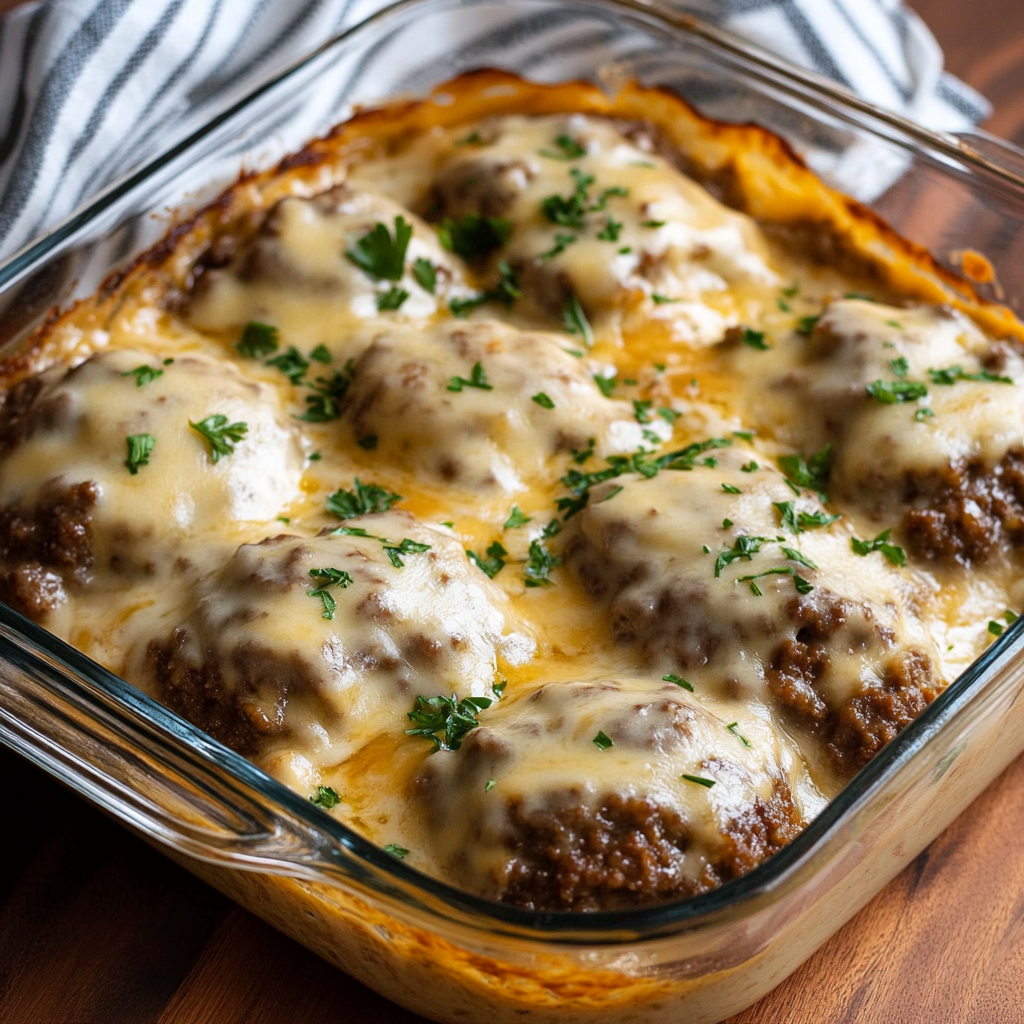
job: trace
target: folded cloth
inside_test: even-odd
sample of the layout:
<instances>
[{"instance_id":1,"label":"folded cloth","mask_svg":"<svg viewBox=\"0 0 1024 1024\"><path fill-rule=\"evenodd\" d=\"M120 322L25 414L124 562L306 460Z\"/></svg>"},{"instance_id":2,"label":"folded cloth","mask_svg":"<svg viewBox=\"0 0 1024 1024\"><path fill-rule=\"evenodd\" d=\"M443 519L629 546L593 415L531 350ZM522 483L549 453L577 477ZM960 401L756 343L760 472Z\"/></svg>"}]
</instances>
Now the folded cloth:
<instances>
[{"instance_id":1,"label":"folded cloth","mask_svg":"<svg viewBox=\"0 0 1024 1024\"><path fill-rule=\"evenodd\" d=\"M17 8L0 21L0 259L62 219L105 186L146 161L202 121L336 33L387 5L385 0L47 0ZM942 70L942 52L923 22L898 0L673 0L674 8L702 15L798 64L837 80L871 101L896 110L928 126L953 131L971 127L988 114L988 103L977 93ZM544 48L543 37L527 33L528 45ZM503 24L515 5L504 8Z\"/></svg>"}]
</instances>

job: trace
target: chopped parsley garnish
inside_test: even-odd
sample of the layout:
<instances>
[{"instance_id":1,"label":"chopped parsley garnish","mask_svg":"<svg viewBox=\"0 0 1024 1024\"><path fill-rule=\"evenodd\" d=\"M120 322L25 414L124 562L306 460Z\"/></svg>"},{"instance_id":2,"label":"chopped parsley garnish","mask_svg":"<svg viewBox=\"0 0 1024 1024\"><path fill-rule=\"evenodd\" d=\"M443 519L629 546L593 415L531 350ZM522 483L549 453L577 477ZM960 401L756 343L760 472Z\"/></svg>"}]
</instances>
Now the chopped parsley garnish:
<instances>
[{"instance_id":1,"label":"chopped parsley garnish","mask_svg":"<svg viewBox=\"0 0 1024 1024\"><path fill-rule=\"evenodd\" d=\"M674 684L690 692L695 692L692 684L682 677L676 674L669 673L664 675L662 678L663 680Z\"/></svg>"},{"instance_id":2,"label":"chopped parsley garnish","mask_svg":"<svg viewBox=\"0 0 1024 1024\"><path fill-rule=\"evenodd\" d=\"M478 567L489 578L493 579L506 565L505 557L509 553L498 541L494 541L486 550L487 558L482 558L471 550L467 550L467 555L470 561Z\"/></svg>"},{"instance_id":3,"label":"chopped parsley garnish","mask_svg":"<svg viewBox=\"0 0 1024 1024\"><path fill-rule=\"evenodd\" d=\"M623 224L608 216L605 226L596 236L598 240L614 242L618 241Z\"/></svg>"},{"instance_id":4,"label":"chopped parsley garnish","mask_svg":"<svg viewBox=\"0 0 1024 1024\"><path fill-rule=\"evenodd\" d=\"M755 460L751 459L749 462L740 467L741 471L747 473L752 473L759 470L759 464Z\"/></svg>"},{"instance_id":5,"label":"chopped parsley garnish","mask_svg":"<svg viewBox=\"0 0 1024 1024\"><path fill-rule=\"evenodd\" d=\"M593 379L598 388L606 398L611 397L613 391L617 382L617 378L615 374L608 376L594 374Z\"/></svg>"},{"instance_id":6,"label":"chopped parsley garnish","mask_svg":"<svg viewBox=\"0 0 1024 1024\"><path fill-rule=\"evenodd\" d=\"M281 372L296 386L301 384L310 364L306 358L294 346L290 346L284 353L266 361L266 365L276 368Z\"/></svg>"},{"instance_id":7,"label":"chopped parsley garnish","mask_svg":"<svg viewBox=\"0 0 1024 1024\"><path fill-rule=\"evenodd\" d=\"M445 248L466 259L485 256L499 248L506 242L511 231L511 221L506 218L486 216L470 212L457 221L446 217L438 229L438 237Z\"/></svg>"},{"instance_id":8,"label":"chopped parsley garnish","mask_svg":"<svg viewBox=\"0 0 1024 1024\"><path fill-rule=\"evenodd\" d=\"M790 305L782 298L776 298L776 305L779 310L787 313L792 312Z\"/></svg>"},{"instance_id":9,"label":"chopped parsley garnish","mask_svg":"<svg viewBox=\"0 0 1024 1024\"><path fill-rule=\"evenodd\" d=\"M594 342L593 331L580 302L575 294L571 294L563 308L563 326L568 333L581 336L587 348L592 347Z\"/></svg>"},{"instance_id":10,"label":"chopped parsley garnish","mask_svg":"<svg viewBox=\"0 0 1024 1024\"><path fill-rule=\"evenodd\" d=\"M663 227L667 221L650 219L639 222L642 227L655 229Z\"/></svg>"},{"instance_id":11,"label":"chopped parsley garnish","mask_svg":"<svg viewBox=\"0 0 1024 1024\"><path fill-rule=\"evenodd\" d=\"M469 387L488 391L493 390L493 386L487 380L481 363L477 362L473 365L469 379L459 376L452 376L446 390L453 392L462 392L464 388Z\"/></svg>"},{"instance_id":12,"label":"chopped parsley garnish","mask_svg":"<svg viewBox=\"0 0 1024 1024\"><path fill-rule=\"evenodd\" d=\"M577 236L573 234L561 233L556 233L554 237L554 244L551 249L539 254L541 259L550 259L561 254L571 244L577 242Z\"/></svg>"},{"instance_id":13,"label":"chopped parsley garnish","mask_svg":"<svg viewBox=\"0 0 1024 1024\"><path fill-rule=\"evenodd\" d=\"M653 406L653 400L642 400L634 399L632 402L634 412L634 416L638 423L642 424L646 424L650 423L650 411Z\"/></svg>"},{"instance_id":14,"label":"chopped parsley garnish","mask_svg":"<svg viewBox=\"0 0 1024 1024\"><path fill-rule=\"evenodd\" d=\"M572 460L578 465L582 465L593 456L596 442L596 438L589 438L586 448L578 450L572 448L571 453Z\"/></svg>"},{"instance_id":15,"label":"chopped parsley garnish","mask_svg":"<svg viewBox=\"0 0 1024 1024\"><path fill-rule=\"evenodd\" d=\"M902 379L908 375L909 371L909 362L905 356L900 356L889 360L889 366L896 377Z\"/></svg>"},{"instance_id":16,"label":"chopped parsley garnish","mask_svg":"<svg viewBox=\"0 0 1024 1024\"><path fill-rule=\"evenodd\" d=\"M436 269L430 261L422 257L419 257L414 261L412 270L413 276L417 283L427 292L432 295L435 294L437 277Z\"/></svg>"},{"instance_id":17,"label":"chopped parsley garnish","mask_svg":"<svg viewBox=\"0 0 1024 1024\"><path fill-rule=\"evenodd\" d=\"M163 360L163 365L166 366L173 365L175 361L174 358L169 357Z\"/></svg>"},{"instance_id":18,"label":"chopped parsley garnish","mask_svg":"<svg viewBox=\"0 0 1024 1024\"><path fill-rule=\"evenodd\" d=\"M496 780L492 779L485 784L484 791L486 793L491 791L496 784Z\"/></svg>"},{"instance_id":19,"label":"chopped parsley garnish","mask_svg":"<svg viewBox=\"0 0 1024 1024\"><path fill-rule=\"evenodd\" d=\"M862 540L851 537L851 547L854 553L860 556L865 556L876 551L881 552L888 561L894 565L902 567L906 565L906 554L902 547L889 543L889 538L892 531L890 527L871 540Z\"/></svg>"},{"instance_id":20,"label":"chopped parsley garnish","mask_svg":"<svg viewBox=\"0 0 1024 1024\"><path fill-rule=\"evenodd\" d=\"M780 468L790 482L794 485L824 493L827 488L831 467L833 447L830 443L823 448L805 459L799 454L780 456L777 461Z\"/></svg>"},{"instance_id":21,"label":"chopped parsley garnish","mask_svg":"<svg viewBox=\"0 0 1024 1024\"><path fill-rule=\"evenodd\" d=\"M398 310L410 296L408 291L394 284L388 291L376 294L376 304L377 310L381 312Z\"/></svg>"},{"instance_id":22,"label":"chopped parsley garnish","mask_svg":"<svg viewBox=\"0 0 1024 1024\"><path fill-rule=\"evenodd\" d=\"M575 160L586 156L587 152L586 148L567 134L561 134L555 139L555 144L558 148L557 152L547 149L538 150L539 155L552 159L567 161Z\"/></svg>"},{"instance_id":23,"label":"chopped parsley garnish","mask_svg":"<svg viewBox=\"0 0 1024 1024\"><path fill-rule=\"evenodd\" d=\"M599 731L595 736L592 741L599 750L604 751L614 746L614 741L602 731Z\"/></svg>"},{"instance_id":24,"label":"chopped parsley garnish","mask_svg":"<svg viewBox=\"0 0 1024 1024\"><path fill-rule=\"evenodd\" d=\"M335 369L331 378L317 377L314 383L304 385L316 393L306 397L307 411L296 418L304 421L317 423L328 422L341 417L341 404L354 377L354 360L349 359L342 370Z\"/></svg>"},{"instance_id":25,"label":"chopped parsley garnish","mask_svg":"<svg viewBox=\"0 0 1024 1024\"><path fill-rule=\"evenodd\" d=\"M990 620L988 624L988 632L996 636L1000 636L1004 632L1006 627L1001 623L995 620ZM1003 618L1008 625L1012 625L1018 618L1017 614L1008 609L1003 614Z\"/></svg>"},{"instance_id":26,"label":"chopped parsley garnish","mask_svg":"<svg viewBox=\"0 0 1024 1024\"><path fill-rule=\"evenodd\" d=\"M916 401L926 396L928 391L927 386L923 382L905 380L891 381L876 380L866 385L866 392L868 396L875 399L884 404L895 404Z\"/></svg>"},{"instance_id":27,"label":"chopped parsley garnish","mask_svg":"<svg viewBox=\"0 0 1024 1024\"><path fill-rule=\"evenodd\" d=\"M337 586L344 589L354 583L348 572L339 570L335 568L315 568L309 570L309 575L318 583L317 587L308 591L308 596L321 598L323 606L322 618L332 620L336 606L336 602L334 598L328 591L330 587Z\"/></svg>"},{"instance_id":28,"label":"chopped parsley garnish","mask_svg":"<svg viewBox=\"0 0 1024 1024\"><path fill-rule=\"evenodd\" d=\"M787 558L811 569L819 569L816 564L797 550L783 545L781 549Z\"/></svg>"},{"instance_id":29,"label":"chopped parsley garnish","mask_svg":"<svg viewBox=\"0 0 1024 1024\"><path fill-rule=\"evenodd\" d=\"M553 582L550 578L550 572L561 563L561 558L550 553L540 540L532 540L529 547L529 555L525 569L524 580L526 588L533 588L549 585Z\"/></svg>"},{"instance_id":30,"label":"chopped parsley garnish","mask_svg":"<svg viewBox=\"0 0 1024 1024\"><path fill-rule=\"evenodd\" d=\"M733 562L741 559L752 560L754 554L758 553L762 544L773 542L774 538L747 535L742 533L735 540L732 547L723 551L717 556L714 568L714 577L719 578L723 569Z\"/></svg>"},{"instance_id":31,"label":"chopped parsley garnish","mask_svg":"<svg viewBox=\"0 0 1024 1024\"><path fill-rule=\"evenodd\" d=\"M744 344L756 350L763 351L767 351L770 347L765 341L765 336L764 332L745 327L742 332L741 339Z\"/></svg>"},{"instance_id":32,"label":"chopped parsley garnish","mask_svg":"<svg viewBox=\"0 0 1024 1024\"><path fill-rule=\"evenodd\" d=\"M791 298L795 297L799 292L800 288L800 284L798 281L793 283L793 285L780 289L781 293L784 297Z\"/></svg>"},{"instance_id":33,"label":"chopped parsley garnish","mask_svg":"<svg viewBox=\"0 0 1024 1024\"><path fill-rule=\"evenodd\" d=\"M464 318L468 317L469 313L485 304L489 299L488 293L480 293L474 296L462 298L463 297L452 297L449 301L449 308L453 315L459 318Z\"/></svg>"},{"instance_id":34,"label":"chopped parsley garnish","mask_svg":"<svg viewBox=\"0 0 1024 1024\"><path fill-rule=\"evenodd\" d=\"M922 422L927 419L936 417L934 412L931 408L923 407L916 410L914 414L914 418L915 422Z\"/></svg>"},{"instance_id":35,"label":"chopped parsley garnish","mask_svg":"<svg viewBox=\"0 0 1024 1024\"><path fill-rule=\"evenodd\" d=\"M413 232L412 226L399 214L394 221L394 237L389 231L386 225L379 222L353 245L344 251L349 260L374 279L398 281L403 277L406 251Z\"/></svg>"},{"instance_id":36,"label":"chopped parsley garnish","mask_svg":"<svg viewBox=\"0 0 1024 1024\"><path fill-rule=\"evenodd\" d=\"M723 492L730 494L740 494L742 493L741 489L731 484L723 482L721 485Z\"/></svg>"},{"instance_id":37,"label":"chopped parsley garnish","mask_svg":"<svg viewBox=\"0 0 1024 1024\"><path fill-rule=\"evenodd\" d=\"M485 142L477 130L473 130L453 143L454 146L481 145Z\"/></svg>"},{"instance_id":38,"label":"chopped parsley garnish","mask_svg":"<svg viewBox=\"0 0 1024 1024\"><path fill-rule=\"evenodd\" d=\"M657 305L666 304L672 304L681 301L679 298L671 297L658 293L652 293L651 297L653 302Z\"/></svg>"},{"instance_id":39,"label":"chopped parsley garnish","mask_svg":"<svg viewBox=\"0 0 1024 1024\"><path fill-rule=\"evenodd\" d=\"M1011 385L1015 382L1010 377L994 374L986 370L982 370L977 373L966 373L960 365L956 365L943 369L928 369L927 372L932 383L938 385L952 385L959 381L986 382L1007 384Z\"/></svg>"},{"instance_id":40,"label":"chopped parsley garnish","mask_svg":"<svg viewBox=\"0 0 1024 1024\"><path fill-rule=\"evenodd\" d=\"M715 781L713 780L698 776L684 773L680 777L685 780L702 786L710 789L715 785Z\"/></svg>"},{"instance_id":41,"label":"chopped parsley garnish","mask_svg":"<svg viewBox=\"0 0 1024 1024\"><path fill-rule=\"evenodd\" d=\"M240 339L236 345L236 349L241 355L252 358L259 358L270 354L279 348L278 329L274 326L257 321L251 321L245 325Z\"/></svg>"},{"instance_id":42,"label":"chopped parsley garnish","mask_svg":"<svg viewBox=\"0 0 1024 1024\"><path fill-rule=\"evenodd\" d=\"M624 486L617 485L612 488L601 498L599 503L603 503L609 501L624 490Z\"/></svg>"},{"instance_id":43,"label":"chopped parsley garnish","mask_svg":"<svg viewBox=\"0 0 1024 1024\"><path fill-rule=\"evenodd\" d=\"M430 550L431 546L406 538L396 543L391 541L384 537L370 534L363 527L350 527L342 526L332 530L330 536L355 536L379 541L393 566L400 568L405 567L401 555L413 553L420 553Z\"/></svg>"},{"instance_id":44,"label":"chopped parsley garnish","mask_svg":"<svg viewBox=\"0 0 1024 1024\"><path fill-rule=\"evenodd\" d=\"M223 457L231 455L234 451L234 446L245 438L248 432L248 424L243 422L228 423L228 417L220 413L210 415L198 423L189 421L189 426L208 441L210 448L211 462L216 463Z\"/></svg>"},{"instance_id":45,"label":"chopped parsley garnish","mask_svg":"<svg viewBox=\"0 0 1024 1024\"><path fill-rule=\"evenodd\" d=\"M732 722L726 726L727 730L731 732L748 748L753 747L749 740L745 738L742 734L738 732L738 722Z\"/></svg>"},{"instance_id":46,"label":"chopped parsley garnish","mask_svg":"<svg viewBox=\"0 0 1024 1024\"><path fill-rule=\"evenodd\" d=\"M796 333L802 336L808 337L813 333L814 329L820 318L820 315L810 315L798 318L795 328Z\"/></svg>"},{"instance_id":47,"label":"chopped parsley garnish","mask_svg":"<svg viewBox=\"0 0 1024 1024\"><path fill-rule=\"evenodd\" d=\"M503 525L503 529L513 529L521 527L527 523L531 522L532 518L527 516L522 512L517 504L514 504L508 518Z\"/></svg>"},{"instance_id":48,"label":"chopped parsley garnish","mask_svg":"<svg viewBox=\"0 0 1024 1024\"><path fill-rule=\"evenodd\" d=\"M314 452L308 456L308 460L312 462L314 461L318 461L322 459L322 455L318 452Z\"/></svg>"},{"instance_id":49,"label":"chopped parsley garnish","mask_svg":"<svg viewBox=\"0 0 1024 1024\"><path fill-rule=\"evenodd\" d=\"M833 515L823 512L816 512L810 513L802 511L797 512L794 501L774 502L774 506L780 513L782 527L795 534L816 528L825 527L838 520L841 516L837 514Z\"/></svg>"},{"instance_id":50,"label":"chopped parsley garnish","mask_svg":"<svg viewBox=\"0 0 1024 1024\"><path fill-rule=\"evenodd\" d=\"M550 410L555 408L555 402L543 391L531 396L531 401L545 409Z\"/></svg>"},{"instance_id":51,"label":"chopped parsley garnish","mask_svg":"<svg viewBox=\"0 0 1024 1024\"><path fill-rule=\"evenodd\" d=\"M369 434L356 439L356 442L359 447L365 450L370 451L376 450L378 443L378 435L374 434Z\"/></svg>"},{"instance_id":52,"label":"chopped parsley garnish","mask_svg":"<svg viewBox=\"0 0 1024 1024\"><path fill-rule=\"evenodd\" d=\"M308 798L310 802L325 809L331 809L339 804L341 799L339 795L333 788L328 786L318 785L315 794Z\"/></svg>"},{"instance_id":53,"label":"chopped parsley garnish","mask_svg":"<svg viewBox=\"0 0 1024 1024\"><path fill-rule=\"evenodd\" d=\"M417 696L413 710L407 713L407 718L415 724L415 728L406 730L406 735L421 736L430 740L434 746L434 750L458 750L466 734L478 726L476 715L493 704L491 699L483 697L466 697L460 701L454 692L450 698L442 695L431 697Z\"/></svg>"},{"instance_id":54,"label":"chopped parsley garnish","mask_svg":"<svg viewBox=\"0 0 1024 1024\"><path fill-rule=\"evenodd\" d=\"M728 518L724 518L722 522L722 528L727 529L731 528L734 524L733 520Z\"/></svg>"},{"instance_id":55,"label":"chopped parsley garnish","mask_svg":"<svg viewBox=\"0 0 1024 1024\"><path fill-rule=\"evenodd\" d=\"M676 420L682 416L683 414L673 409L666 407L664 407L657 410L656 414L666 422L670 424L674 424Z\"/></svg>"},{"instance_id":56,"label":"chopped parsley garnish","mask_svg":"<svg viewBox=\"0 0 1024 1024\"><path fill-rule=\"evenodd\" d=\"M374 484L363 485L357 476L352 490L338 489L326 497L326 509L341 520L368 514L387 512L395 502L402 500L402 496Z\"/></svg>"},{"instance_id":57,"label":"chopped parsley garnish","mask_svg":"<svg viewBox=\"0 0 1024 1024\"><path fill-rule=\"evenodd\" d=\"M133 369L122 373L122 377L134 376L136 380L136 385L140 388L165 374L163 370L158 368L153 368L146 365L141 365Z\"/></svg>"},{"instance_id":58,"label":"chopped parsley garnish","mask_svg":"<svg viewBox=\"0 0 1024 1024\"><path fill-rule=\"evenodd\" d=\"M519 283L517 272L504 259L498 262L499 277L494 288L486 293L488 298L503 302L507 306L511 306L514 300L521 297L522 293Z\"/></svg>"},{"instance_id":59,"label":"chopped parsley garnish","mask_svg":"<svg viewBox=\"0 0 1024 1024\"><path fill-rule=\"evenodd\" d=\"M384 851L400 860L401 860L408 856L410 852L410 850L394 843L390 843L384 846Z\"/></svg>"},{"instance_id":60,"label":"chopped parsley garnish","mask_svg":"<svg viewBox=\"0 0 1024 1024\"><path fill-rule=\"evenodd\" d=\"M814 586L801 576L791 567L775 567L756 574L738 577L736 582L748 582L752 593L756 596L763 596L755 581L767 577L777 575L790 576L793 580L796 591L802 595L809 593L814 590Z\"/></svg>"},{"instance_id":61,"label":"chopped parsley garnish","mask_svg":"<svg viewBox=\"0 0 1024 1024\"><path fill-rule=\"evenodd\" d=\"M587 213L603 211L606 207L608 198L615 196L625 197L629 194L628 190L619 186L614 186L604 189L600 195L592 201L588 191L597 179L592 175L584 173L577 168L571 168L570 173L575 182L575 190L570 196L556 194L544 198L541 203L542 212L550 222L579 230L585 226L584 218Z\"/></svg>"},{"instance_id":62,"label":"chopped parsley garnish","mask_svg":"<svg viewBox=\"0 0 1024 1024\"><path fill-rule=\"evenodd\" d=\"M152 434L145 433L126 436L127 452L127 458L124 464L131 475L137 475L140 466L149 465L149 457L153 450L156 439Z\"/></svg>"},{"instance_id":63,"label":"chopped parsley garnish","mask_svg":"<svg viewBox=\"0 0 1024 1024\"><path fill-rule=\"evenodd\" d=\"M632 247L628 246L623 246L618 249L618 255L624 255L632 253L633 251Z\"/></svg>"}]
</instances>

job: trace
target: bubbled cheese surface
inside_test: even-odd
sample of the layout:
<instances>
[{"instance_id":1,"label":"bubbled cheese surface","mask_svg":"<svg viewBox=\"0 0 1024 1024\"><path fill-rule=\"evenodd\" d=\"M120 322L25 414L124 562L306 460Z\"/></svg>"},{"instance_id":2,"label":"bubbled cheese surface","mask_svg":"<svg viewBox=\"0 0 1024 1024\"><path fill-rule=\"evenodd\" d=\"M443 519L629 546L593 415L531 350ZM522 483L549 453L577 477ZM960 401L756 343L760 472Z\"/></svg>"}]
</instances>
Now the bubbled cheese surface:
<instances>
[{"instance_id":1,"label":"bubbled cheese surface","mask_svg":"<svg viewBox=\"0 0 1024 1024\"><path fill-rule=\"evenodd\" d=\"M578 115L501 117L407 136L383 152L364 154L318 190L295 179L202 254L183 293L136 280L101 321L82 308L54 328L55 359L0 457L0 527L33 531L48 488L93 482L98 496L84 528L95 553L43 620L55 632L245 753L283 781L346 822L423 870L489 896L582 909L687 895L746 870L806 825L856 768L976 657L990 639L985 624L1024 602L1012 558L975 568L915 558L901 535L907 483L969 463L981 475L1024 446L1021 356L956 313L906 303L781 245L682 173L649 128ZM595 884L582 896L557 873L581 862L569 827L641 836L644 813L660 828L656 878L590 859ZM63 572L58 555L37 543L39 567L17 566L17 544L8 543L5 586ZM191 425L214 415L246 429L221 452ZM567 845L541 864L525 838L547 830ZM129 470L128 437L151 436L149 459ZM407 226L411 235L396 268L378 260Z\"/></svg>"}]
</instances>

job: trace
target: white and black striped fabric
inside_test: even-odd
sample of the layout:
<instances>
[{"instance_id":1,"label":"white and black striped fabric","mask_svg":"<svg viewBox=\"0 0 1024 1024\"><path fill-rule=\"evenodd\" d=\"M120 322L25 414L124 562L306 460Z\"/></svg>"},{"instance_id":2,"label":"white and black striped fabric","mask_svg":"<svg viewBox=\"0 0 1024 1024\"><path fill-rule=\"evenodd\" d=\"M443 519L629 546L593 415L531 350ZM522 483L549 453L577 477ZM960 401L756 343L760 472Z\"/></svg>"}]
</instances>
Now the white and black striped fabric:
<instances>
[{"instance_id":1,"label":"white and black striped fabric","mask_svg":"<svg viewBox=\"0 0 1024 1024\"><path fill-rule=\"evenodd\" d=\"M16 9L0 21L0 258L11 254L107 185L156 154L185 131L338 32L385 6L387 0L45 0ZM825 74L878 104L892 108L928 126L953 131L970 128L989 113L985 99L943 71L941 50L922 22L898 0L664 0L716 22L798 64ZM551 20L521 33L525 45L544 51L546 36L558 30ZM502 17L502 33L516 10L511 0ZM566 3L562 19L572 19L572 3Z\"/></svg>"}]
</instances>

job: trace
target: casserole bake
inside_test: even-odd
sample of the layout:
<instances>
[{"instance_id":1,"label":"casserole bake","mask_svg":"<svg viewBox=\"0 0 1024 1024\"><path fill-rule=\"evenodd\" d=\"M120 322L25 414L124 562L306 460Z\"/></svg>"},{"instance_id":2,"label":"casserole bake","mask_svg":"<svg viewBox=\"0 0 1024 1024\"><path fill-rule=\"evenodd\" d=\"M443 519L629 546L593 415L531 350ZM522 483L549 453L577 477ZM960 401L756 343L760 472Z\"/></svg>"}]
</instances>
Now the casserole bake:
<instances>
[{"instance_id":1,"label":"casserole bake","mask_svg":"<svg viewBox=\"0 0 1024 1024\"><path fill-rule=\"evenodd\" d=\"M518 1008L531 1007L541 1011L546 1001L551 1013L561 1016L584 1010L591 997L608 1011L609 1004L621 1006L623 1015L631 1011L629 1007L636 1007L638 1002L645 1005L651 1013L674 1013L679 1007L662 1005L660 1009L653 1004L665 999L674 1000L685 991L697 1019L711 1019L728 1009L737 1007L757 994L757 986L766 984L782 970L798 962L797 957L808 952L823 936L822 930L808 927L801 941L793 941L777 918L773 922L772 942L776 949L785 948L785 956L778 952L771 959L771 967L762 967L752 962L744 975L748 981L748 987L738 984L735 976L726 970L730 965L730 959L722 955L712 928L704 928L698 942L687 950L681 943L681 932L672 937L675 941L674 949L669 954L666 941L661 943L650 937L659 927L658 915L635 914L628 918L601 920L606 915L597 915L589 921L560 922L557 918L551 918L551 927L563 938L578 939L581 935L592 931L595 927L605 929L601 939L624 938L624 933L632 930L645 931L648 940L636 946L609 948L606 955L598 950L581 951L579 955L603 968L589 972L585 982L580 981L579 972L571 953L561 956L548 954L541 948L519 949L520 958L514 955L511 948L495 961L493 946L476 947L476 953L489 952L493 962L490 966L473 961L471 965L458 951L469 945L464 936L452 945L445 946L443 939L452 940L448 926L438 924L439 937L430 940L417 928L399 927L396 922L380 923L387 936L377 932L375 938L365 931L366 922L375 919L375 911L364 907L353 912L363 920L360 927L361 943L372 941L375 945L373 954L364 950L364 956L378 973L372 974L377 985L385 985L390 974L386 966L397 962L387 958L400 949L400 956L409 958L409 964L437 961L432 969L460 985L467 985L474 990L473 1001L486 998L486 989L478 989L480 974L475 982L470 982L469 975L481 971L485 977L490 970L505 979L500 1000L491 991L491 996L496 999L495 1012L513 1012L518 999ZM925 729L916 729L899 740L896 747L888 749L881 755L883 768L876 768L877 762L873 763L818 820L805 835L831 837L834 843L837 839L835 809L847 794L860 792L856 800L873 792L876 796L880 790L878 786L872 791L872 778L885 778L886 764L899 756L891 751L910 750L923 738ZM344 919L344 912L339 910L340 917L319 913L310 906L312 917L296 921L294 908L290 911L282 910L290 904L281 894L286 892L286 887L279 883L260 887L262 911L269 916L280 918L281 913L289 913L292 917L290 930L321 929L320 944L335 929L342 928L338 923ZM349 845L366 853L365 870L373 873L378 869L395 880L391 883L400 889L412 877L386 863L386 859L365 850L355 837L348 835L346 841ZM942 716L948 714L970 679L970 673L938 702L922 721L926 723L942 722ZM655 973L649 969L657 962L660 947L663 954L686 962L673 968L679 982L676 992L672 992L673 986L664 974L653 980ZM521 976L521 985L512 1002L507 1001L508 977L516 975L515 960L521 965L533 961L540 973L531 981L530 970ZM444 989L438 1006L430 1008L431 1013L453 1019L463 997ZM792 854L793 846L781 854L779 863L783 864L774 875L775 884L793 879L794 871L788 876L786 871L800 866L800 853ZM343 927L331 940L332 955L339 956L338 950L348 949L350 956L354 955L351 944L355 939L355 932L347 935ZM481 908L470 899L447 893L449 911L442 911L441 916L459 914L457 908ZM283 798L285 807L305 818L307 825L298 827L298 833L308 832L309 827L322 830L327 827L299 811L297 802ZM513 915L502 915L507 927L543 926L544 921L535 917L517 918ZM745 890L764 899L764 891L757 893L756 872L742 882L734 885L733 892L742 894ZM14 702L35 699L33 691L22 678L10 698L13 706ZM860 899L866 898L867 892L846 889L845 893L846 903L838 902L839 906L852 910ZM883 876L898 865L886 862L883 857L876 857L870 865ZM178 839L186 845L205 832L205 843L216 845L218 840L208 826L188 839ZM777 901L766 916L797 914L797 908L791 905L783 910ZM684 920L693 913L700 913L700 901L693 901L676 921ZM998 649L974 669L975 673L995 664L999 653ZM1010 755L1006 747L983 751L997 760ZM558 997L553 1000L542 996L536 985L536 977L542 978L541 987L548 992L555 991ZM424 884L422 892L429 894L426 899L433 899L442 889ZM741 951L734 940L732 945L739 962L743 962L750 946ZM950 803L945 803L941 813L932 823L937 827L942 823L942 814L952 813ZM746 927L753 929L758 922L756 913L746 918ZM586 992L579 992L576 1000L566 997L581 988L592 986L589 998ZM222 753L217 755L223 764L233 764L241 770L238 764ZM33 673L44 673L49 666L41 663L30 668ZM404 974L402 981L415 981L415 972L410 968ZM402 999L422 1010L422 1004L417 1004L410 993ZM816 855L828 847L826 843L816 840ZM332 897L324 896L329 902L343 902L339 891ZM980 784L981 775L973 777L964 794L974 785ZM384 943L391 942L390 953L379 948L383 937ZM762 877L778 862L772 861L763 868ZM313 842L320 849L331 844L325 840ZM804 887L800 900L791 901L799 906L809 887ZM714 913L703 919L705 924L713 923ZM1014 686L1013 677L1006 677L1005 686ZM234 879L221 881L222 885L236 885ZM707 975L699 984L694 982L693 977ZM331 851L329 857L339 857L343 851ZM911 855L905 849L894 855L898 859L901 855ZM955 780L957 774L942 772L938 778L944 778L948 773ZM982 707L984 702L976 699L971 706ZM252 779L255 775L242 771L242 777ZM188 734L188 730L178 724L179 733ZM828 861L827 857L819 856L818 865ZM27 635L39 636L26 626ZM132 702L137 709L141 704L135 697ZM294 865L289 870L297 872L303 869ZM390 984L402 984L398 979L392 979ZM13 686L15 680L13 675L7 682ZM755 936L753 940L755 947L761 940ZM967 715L960 719L961 724L969 720ZM674 910L679 914L680 908L668 908L664 911ZM744 890L745 883L749 883L754 887ZM375 26L386 24L386 20L376 22ZM946 786L956 787L956 782L948 782ZM307 941L315 941L311 935L306 934ZM724 935L719 934L718 942L724 941ZM712 964L718 972L707 970ZM290 899L302 899L293 893ZM750 911L752 904L748 902L746 910ZM805 926L813 917L804 919ZM907 758L901 763L905 764L913 759ZM592 5L596 11L602 5ZM758 968L763 970L764 974L758 975ZM718 925L724 923L719 915ZM16 723L8 728L19 728ZM766 909L766 904L762 903L761 910ZM509 947L515 947L516 943L512 941ZM429 948L430 956L423 951ZM225 838L221 832L220 842ZM697 933L691 931L690 938ZM615 929L609 934L608 928Z\"/></svg>"}]
</instances>

